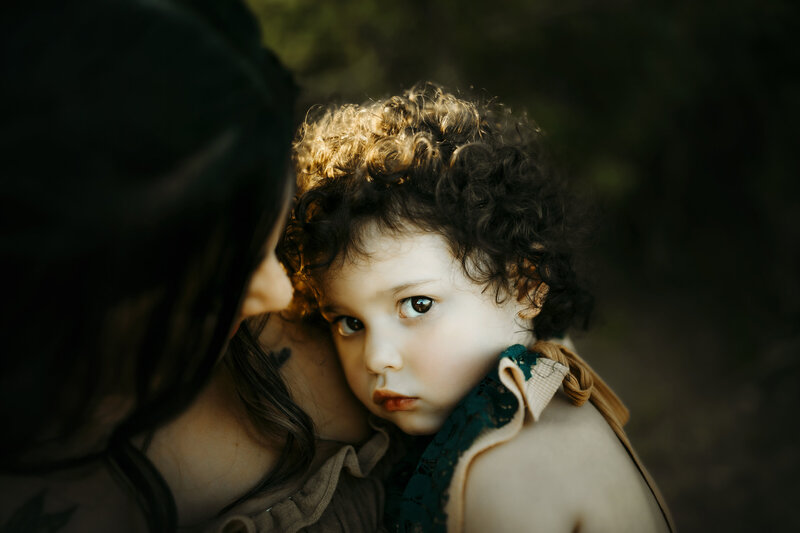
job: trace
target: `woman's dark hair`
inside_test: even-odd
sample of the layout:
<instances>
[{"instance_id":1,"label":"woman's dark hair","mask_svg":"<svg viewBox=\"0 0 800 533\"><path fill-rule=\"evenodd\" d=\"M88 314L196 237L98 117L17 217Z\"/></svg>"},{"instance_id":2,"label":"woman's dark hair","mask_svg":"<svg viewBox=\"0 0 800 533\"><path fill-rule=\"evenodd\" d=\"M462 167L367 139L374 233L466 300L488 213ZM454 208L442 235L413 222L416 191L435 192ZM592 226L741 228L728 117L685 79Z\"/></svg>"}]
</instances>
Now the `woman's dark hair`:
<instances>
[{"instance_id":1,"label":"woman's dark hair","mask_svg":"<svg viewBox=\"0 0 800 533\"><path fill-rule=\"evenodd\" d=\"M5 4L0 22L0 94L0 259L5 275L0 346L0 425L8 429L0 444L0 463L4 472L42 471L95 458L76 449L59 463L47 462L37 451L51 447L66 451L76 439L97 438L99 451L110 436L91 432L117 411L130 412L116 426L113 442L126 443L129 437L162 423L186 407L209 377L231 330L248 280L263 256L263 249L286 194L288 149L293 130L294 81L262 44L255 20L239 1L87 0L80 2L13 2ZM144 481L142 490L158 491L158 481ZM126 457L122 443L111 456Z\"/></svg>"},{"instance_id":2,"label":"woman's dark hair","mask_svg":"<svg viewBox=\"0 0 800 533\"><path fill-rule=\"evenodd\" d=\"M413 229L442 234L472 280L494 290L497 299L524 294L540 311L532 326L538 338L560 337L573 322L584 326L591 310L592 298L579 281L574 266L576 236L582 233L583 225L562 180L557 178L542 148L540 130L521 117L515 117L497 102L472 102L457 97L430 83L416 85L404 94L358 106L350 105L312 111L294 143L298 178L298 198L282 247L298 286L313 294L321 272L339 258L364 253L360 241L365 224L376 222L384 231L401 232Z\"/></svg>"}]
</instances>

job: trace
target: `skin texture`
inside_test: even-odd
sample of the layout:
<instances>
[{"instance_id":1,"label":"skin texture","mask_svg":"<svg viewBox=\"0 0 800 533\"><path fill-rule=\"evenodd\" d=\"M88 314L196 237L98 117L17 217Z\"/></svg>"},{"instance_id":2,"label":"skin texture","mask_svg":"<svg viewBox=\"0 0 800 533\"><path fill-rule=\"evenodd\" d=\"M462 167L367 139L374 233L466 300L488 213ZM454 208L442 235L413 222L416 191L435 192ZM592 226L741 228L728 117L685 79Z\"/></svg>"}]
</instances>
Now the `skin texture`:
<instances>
[{"instance_id":1,"label":"skin texture","mask_svg":"<svg viewBox=\"0 0 800 533\"><path fill-rule=\"evenodd\" d=\"M468 279L460 262L454 259L445 240L437 234L423 233L409 229L398 235L386 234L373 225L366 228L362 241L366 254L348 258L328 271L323 282L321 309L324 317L331 324L335 343L348 383L360 401L373 413L394 423L406 433L419 435L435 433L459 401L488 371L504 348L515 343L527 344L533 341L533 334L526 329L520 316L527 308L514 297L496 304L495 293ZM391 398L379 397L382 391ZM398 394L409 398L397 399Z\"/></svg>"},{"instance_id":2,"label":"skin texture","mask_svg":"<svg viewBox=\"0 0 800 533\"><path fill-rule=\"evenodd\" d=\"M471 466L467 479L465 497L465 529L467 533L490 531L499 533L531 530L553 532L626 532L635 533L664 532L668 529L655 500L640 473L601 414L589 403L577 408L558 392L535 424L526 424L519 435L505 444L491 448L477 457Z\"/></svg>"},{"instance_id":3,"label":"skin texture","mask_svg":"<svg viewBox=\"0 0 800 533\"><path fill-rule=\"evenodd\" d=\"M272 315L258 340L264 346L290 349L290 355L281 368L281 374L297 405L312 418L316 434L320 439L339 442L354 443L364 441L370 434L371 430L367 423L367 411L349 389L328 330L296 321L285 321L278 315Z\"/></svg>"},{"instance_id":4,"label":"skin texture","mask_svg":"<svg viewBox=\"0 0 800 533\"><path fill-rule=\"evenodd\" d=\"M280 449L277 443L271 446L259 439L250 424L243 407L236 397L233 384L224 366L219 365L211 381L190 408L173 421L156 432L147 453L169 485L177 507L180 526L196 526L211 518L228 503L257 483L277 461Z\"/></svg>"}]
</instances>

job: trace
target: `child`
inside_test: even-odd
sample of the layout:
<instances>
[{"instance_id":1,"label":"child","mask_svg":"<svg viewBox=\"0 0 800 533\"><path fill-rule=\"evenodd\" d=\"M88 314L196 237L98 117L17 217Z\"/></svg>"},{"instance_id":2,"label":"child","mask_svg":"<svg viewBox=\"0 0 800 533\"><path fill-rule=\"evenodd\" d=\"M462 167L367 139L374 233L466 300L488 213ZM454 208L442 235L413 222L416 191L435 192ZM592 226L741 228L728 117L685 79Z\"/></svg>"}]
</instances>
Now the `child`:
<instances>
[{"instance_id":1,"label":"child","mask_svg":"<svg viewBox=\"0 0 800 533\"><path fill-rule=\"evenodd\" d=\"M400 501L387 502L392 529L419 531L665 531L673 528L665 505L622 431L628 410L576 354L548 340L560 338L575 320L586 320L592 300L578 282L572 264L573 214L556 178L551 175L538 146L539 131L510 116L501 106L467 102L428 83L389 99L333 108L305 122L295 147L298 170L298 200L283 244L300 291L329 323L347 380L358 399L374 414L411 435L434 435L411 472Z\"/></svg>"}]
</instances>

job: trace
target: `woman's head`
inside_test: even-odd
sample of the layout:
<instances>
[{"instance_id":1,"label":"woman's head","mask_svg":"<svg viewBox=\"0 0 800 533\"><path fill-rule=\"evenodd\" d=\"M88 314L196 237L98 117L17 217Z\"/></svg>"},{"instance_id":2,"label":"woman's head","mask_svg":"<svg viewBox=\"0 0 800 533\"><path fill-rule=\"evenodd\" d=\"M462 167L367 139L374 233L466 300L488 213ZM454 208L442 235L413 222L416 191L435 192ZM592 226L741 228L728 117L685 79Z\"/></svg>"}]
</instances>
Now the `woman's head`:
<instances>
[{"instance_id":1,"label":"woman's head","mask_svg":"<svg viewBox=\"0 0 800 533\"><path fill-rule=\"evenodd\" d=\"M561 183L553 173L540 145L540 130L498 104L464 100L431 84L420 84L398 97L312 112L301 129L295 145L299 197L285 238L286 255L300 287L319 290L319 282L328 268L365 254L364 238L374 226L384 233L432 232L441 236L469 279L491 293L499 304L510 298L524 303L535 318L531 326L540 339L561 335L575 319L587 317L592 300L578 282L573 268L575 213Z\"/></svg>"},{"instance_id":2,"label":"woman's head","mask_svg":"<svg viewBox=\"0 0 800 533\"><path fill-rule=\"evenodd\" d=\"M26 3L8 9L0 24L3 44L2 152L2 257L7 283L2 322L2 424L14 430L3 441L4 468L17 469L55 457L70 459L100 448L114 427L129 434L154 426L186 405L206 380L237 320L245 287L270 250L264 248L287 199L286 154L292 130L291 114L295 88L289 75L261 45L257 25L244 7L236 2L132 1L55 3L48 7Z\"/></svg>"}]
</instances>

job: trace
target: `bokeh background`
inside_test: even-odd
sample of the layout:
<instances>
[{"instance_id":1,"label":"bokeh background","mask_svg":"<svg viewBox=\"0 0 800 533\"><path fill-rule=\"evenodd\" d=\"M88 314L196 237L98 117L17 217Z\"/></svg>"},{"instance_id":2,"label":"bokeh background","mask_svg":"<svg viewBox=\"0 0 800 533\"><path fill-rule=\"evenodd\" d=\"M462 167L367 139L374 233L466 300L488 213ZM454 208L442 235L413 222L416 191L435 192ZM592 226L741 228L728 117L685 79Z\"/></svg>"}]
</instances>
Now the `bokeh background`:
<instances>
[{"instance_id":1,"label":"bokeh background","mask_svg":"<svg viewBox=\"0 0 800 533\"><path fill-rule=\"evenodd\" d=\"M263 26L265 41L296 74L303 91L301 107L328 102L356 102L397 93L419 80L434 80L449 88L497 98L517 112L527 112L547 134L550 148L573 184L596 204L597 232L587 253L587 269L598 297L597 317L589 332L573 334L580 350L633 410L628 434L666 495L681 531L800 531L800 459L796 413L800 402L800 205L798 194L800 107L800 2L773 0L674 0L670 1L584 0L433 0L379 1L249 0Z\"/></svg>"}]
</instances>

